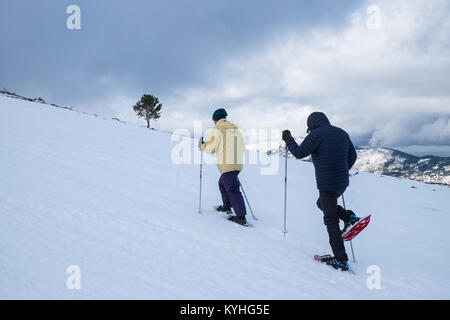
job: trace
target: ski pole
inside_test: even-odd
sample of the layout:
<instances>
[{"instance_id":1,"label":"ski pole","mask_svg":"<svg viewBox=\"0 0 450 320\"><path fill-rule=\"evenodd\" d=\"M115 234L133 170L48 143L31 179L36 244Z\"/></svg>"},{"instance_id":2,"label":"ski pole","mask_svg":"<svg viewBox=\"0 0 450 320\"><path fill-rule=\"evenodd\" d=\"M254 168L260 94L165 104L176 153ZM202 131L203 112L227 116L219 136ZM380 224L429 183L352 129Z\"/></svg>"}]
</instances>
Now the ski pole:
<instances>
[{"instance_id":1,"label":"ski pole","mask_svg":"<svg viewBox=\"0 0 450 320\"><path fill-rule=\"evenodd\" d=\"M199 201L199 208L198 212L199 214L201 213L201 209L202 191L202 179L203 155L203 151L200 147L201 156L200 163L200 184ZM203 141L203 137L201 137L201 141Z\"/></svg>"},{"instance_id":2,"label":"ski pole","mask_svg":"<svg viewBox=\"0 0 450 320\"><path fill-rule=\"evenodd\" d=\"M353 261L354 262L356 262L353 248L352 242L350 239L350 245L352 253ZM344 208L346 211L346 206L345 201L344 194L342 194L342 199Z\"/></svg>"},{"instance_id":3,"label":"ski pole","mask_svg":"<svg viewBox=\"0 0 450 320\"><path fill-rule=\"evenodd\" d=\"M284 238L287 232L286 225L286 215L287 209L286 211L287 199L287 175L288 151L287 146L286 144L285 151L285 168L284 187L284 225L283 234Z\"/></svg>"},{"instance_id":4,"label":"ski pole","mask_svg":"<svg viewBox=\"0 0 450 320\"><path fill-rule=\"evenodd\" d=\"M254 220L256 221L258 220L256 216L254 214L252 209L245 192L243 187L240 181L241 180L238 180L240 185L240 187L244 196L244 197L249 208L251 213Z\"/></svg>"}]
</instances>

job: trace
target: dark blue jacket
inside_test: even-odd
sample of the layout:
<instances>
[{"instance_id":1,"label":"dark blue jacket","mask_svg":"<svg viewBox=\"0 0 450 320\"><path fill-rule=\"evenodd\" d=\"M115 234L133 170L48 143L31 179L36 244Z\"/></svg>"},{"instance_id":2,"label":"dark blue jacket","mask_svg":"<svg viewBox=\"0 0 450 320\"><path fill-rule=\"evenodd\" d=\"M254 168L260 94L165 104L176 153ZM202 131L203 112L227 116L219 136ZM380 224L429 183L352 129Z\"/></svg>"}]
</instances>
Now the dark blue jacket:
<instances>
[{"instance_id":1,"label":"dark blue jacket","mask_svg":"<svg viewBox=\"0 0 450 320\"><path fill-rule=\"evenodd\" d=\"M349 171L356 161L357 154L348 134L343 130L337 127L331 125L325 114L320 112L314 112L308 117L307 124L310 132L299 146L293 138L286 141L287 146L289 150L297 159L303 159L311 154L315 170L317 185L318 189L324 191L336 191L345 188L349 185Z\"/></svg>"}]
</instances>

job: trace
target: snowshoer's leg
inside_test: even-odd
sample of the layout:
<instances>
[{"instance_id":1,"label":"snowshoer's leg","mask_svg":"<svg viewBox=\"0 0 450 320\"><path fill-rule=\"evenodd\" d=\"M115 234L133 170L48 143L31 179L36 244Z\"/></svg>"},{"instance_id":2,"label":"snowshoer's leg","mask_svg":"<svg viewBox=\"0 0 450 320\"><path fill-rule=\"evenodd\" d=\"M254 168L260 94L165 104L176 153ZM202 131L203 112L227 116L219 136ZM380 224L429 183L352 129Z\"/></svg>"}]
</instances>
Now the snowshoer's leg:
<instances>
[{"instance_id":1,"label":"snowshoer's leg","mask_svg":"<svg viewBox=\"0 0 450 320\"><path fill-rule=\"evenodd\" d=\"M338 206L338 218L344 222L346 226L355 224L360 218L356 216L354 212L352 210L348 210L339 205Z\"/></svg>"},{"instance_id":2,"label":"snowshoer's leg","mask_svg":"<svg viewBox=\"0 0 450 320\"><path fill-rule=\"evenodd\" d=\"M357 217L355 213L351 210L346 209L345 205L345 201L344 203L344 208L339 205L338 206L338 216L343 222L344 220L344 229L343 227L342 233L346 232L348 228L352 226L362 218ZM343 194L345 192L345 188L342 192L339 192L338 197L344 197Z\"/></svg>"},{"instance_id":3,"label":"snowshoer's leg","mask_svg":"<svg viewBox=\"0 0 450 320\"><path fill-rule=\"evenodd\" d=\"M245 217L246 213L246 209L243 197L241 193L239 188L240 186L238 178L239 171L233 171L222 174L219 181L221 181L219 185L222 185L225 192L226 196L222 196L223 200L228 200L235 213L237 217ZM223 205L226 205L225 201ZM222 188L220 193L222 193Z\"/></svg>"},{"instance_id":4,"label":"snowshoer's leg","mask_svg":"<svg viewBox=\"0 0 450 320\"><path fill-rule=\"evenodd\" d=\"M329 237L329 242L333 252L335 258L340 261L347 261L348 259L345 249L344 243L342 239L342 234L339 225L338 211L338 207L337 200L340 193L335 191L320 191L320 197L318 201L318 206L322 211L324 215L324 224L326 225Z\"/></svg>"},{"instance_id":5,"label":"snowshoer's leg","mask_svg":"<svg viewBox=\"0 0 450 320\"><path fill-rule=\"evenodd\" d=\"M350 217L349 219L350 212L344 209L342 206L338 205L337 207L337 211L338 217L339 219L345 222L349 221Z\"/></svg>"},{"instance_id":6,"label":"snowshoer's leg","mask_svg":"<svg viewBox=\"0 0 450 320\"><path fill-rule=\"evenodd\" d=\"M341 231L343 232L347 230L347 228L353 225L360 220L360 218L356 216L354 212L353 211L344 209L341 205L337 205L337 214L338 218L344 222L344 229ZM321 211L323 211L321 205L320 200L320 196L316 204ZM337 194L337 198L338 198L342 195L343 191L339 191Z\"/></svg>"},{"instance_id":7,"label":"snowshoer's leg","mask_svg":"<svg viewBox=\"0 0 450 320\"><path fill-rule=\"evenodd\" d=\"M229 209L225 211L227 211L231 210L231 204L229 196L224 184L224 178L222 174L219 180L219 189L221 194L223 206L221 206L225 209Z\"/></svg>"}]
</instances>

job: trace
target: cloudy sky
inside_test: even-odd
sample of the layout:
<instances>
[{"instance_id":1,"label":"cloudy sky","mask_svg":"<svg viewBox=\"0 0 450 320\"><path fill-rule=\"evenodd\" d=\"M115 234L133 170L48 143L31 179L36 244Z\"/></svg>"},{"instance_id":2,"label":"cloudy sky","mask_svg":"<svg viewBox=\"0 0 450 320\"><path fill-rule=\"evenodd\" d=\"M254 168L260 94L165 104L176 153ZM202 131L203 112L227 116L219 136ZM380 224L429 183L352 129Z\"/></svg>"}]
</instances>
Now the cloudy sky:
<instances>
[{"instance_id":1,"label":"cloudy sky","mask_svg":"<svg viewBox=\"0 0 450 320\"><path fill-rule=\"evenodd\" d=\"M313 1L289 0L131 0L125 1L93 0L0 0L0 87L28 96L40 96L51 102L138 123L131 107L143 93L155 94L164 103L162 118L152 125L159 129L191 128L194 120L201 120L209 127L211 114L217 106L225 106L229 112L231 121L243 128L289 128L296 135L304 135L307 117L311 111L324 111L335 124L347 130L357 145L400 147L412 150L450 155L450 0ZM68 30L66 8L73 3L81 8L81 30Z\"/></svg>"}]
</instances>

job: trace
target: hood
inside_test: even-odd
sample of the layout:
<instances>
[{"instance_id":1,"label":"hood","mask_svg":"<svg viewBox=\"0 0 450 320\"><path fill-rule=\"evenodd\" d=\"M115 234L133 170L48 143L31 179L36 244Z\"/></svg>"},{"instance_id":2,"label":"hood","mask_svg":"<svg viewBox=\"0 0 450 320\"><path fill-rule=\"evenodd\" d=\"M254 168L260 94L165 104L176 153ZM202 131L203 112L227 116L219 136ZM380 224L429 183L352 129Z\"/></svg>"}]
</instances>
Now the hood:
<instances>
[{"instance_id":1,"label":"hood","mask_svg":"<svg viewBox=\"0 0 450 320\"><path fill-rule=\"evenodd\" d=\"M309 116L307 120L307 124L308 128L310 131L318 128L324 126L331 125L330 122L325 114L321 112L314 112Z\"/></svg>"},{"instance_id":2,"label":"hood","mask_svg":"<svg viewBox=\"0 0 450 320\"><path fill-rule=\"evenodd\" d=\"M233 124L229 122L224 119L220 119L216 124L216 125L219 129L236 130L239 128Z\"/></svg>"}]
</instances>

